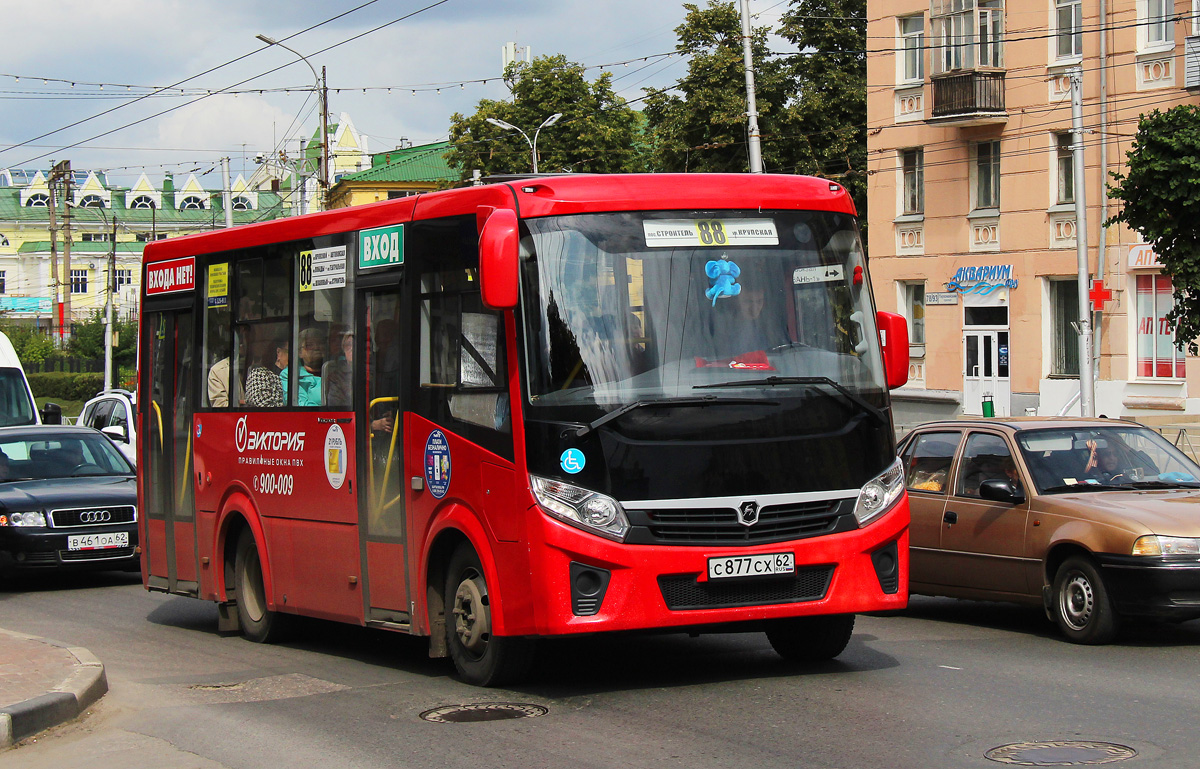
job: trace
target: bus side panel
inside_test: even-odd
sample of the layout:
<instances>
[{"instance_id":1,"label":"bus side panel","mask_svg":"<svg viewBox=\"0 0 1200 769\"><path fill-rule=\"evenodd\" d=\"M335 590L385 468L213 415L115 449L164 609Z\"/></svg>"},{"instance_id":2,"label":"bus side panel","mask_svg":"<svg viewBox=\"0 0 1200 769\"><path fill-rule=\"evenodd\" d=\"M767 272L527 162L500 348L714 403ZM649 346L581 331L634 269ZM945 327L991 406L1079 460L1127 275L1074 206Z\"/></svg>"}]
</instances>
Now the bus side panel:
<instances>
[{"instance_id":1,"label":"bus side panel","mask_svg":"<svg viewBox=\"0 0 1200 769\"><path fill-rule=\"evenodd\" d=\"M405 585L405 575L407 559L406 546L402 543L368 542L366 544L371 603L373 608L387 609L409 613Z\"/></svg>"},{"instance_id":2,"label":"bus side panel","mask_svg":"<svg viewBox=\"0 0 1200 769\"><path fill-rule=\"evenodd\" d=\"M430 544L439 532L448 526L470 535L486 573L495 576L488 589L499 597L492 603L494 628L501 636L531 633L534 627L533 608L530 592L528 551L523 543L498 543L485 511L490 508L507 517L522 508L488 502L481 467L485 462L502 469L512 468L511 463L436 424L410 412L405 414L407 447L405 459L409 477L425 478L424 488L417 492L408 487L411 541L419 543L420 563L425 563ZM418 616L425 616L425 572L417 574L417 588L413 594L418 602ZM446 450L426 451L435 430L445 435ZM515 497L515 481L510 484L496 484L497 489L509 488ZM512 525L505 524L500 527L508 535L515 529Z\"/></svg>"},{"instance_id":3,"label":"bus side panel","mask_svg":"<svg viewBox=\"0 0 1200 769\"><path fill-rule=\"evenodd\" d=\"M363 620L358 533L356 526L308 521L264 518L263 525L274 564L275 608L280 611L332 620L362 624Z\"/></svg>"},{"instance_id":4,"label":"bus side panel","mask_svg":"<svg viewBox=\"0 0 1200 769\"><path fill-rule=\"evenodd\" d=\"M166 521L160 518L152 518L142 515L146 530L142 534L146 556L143 560L148 563L148 574L166 580L168 576Z\"/></svg>"},{"instance_id":5,"label":"bus side panel","mask_svg":"<svg viewBox=\"0 0 1200 769\"><path fill-rule=\"evenodd\" d=\"M214 542L216 527L216 513L212 511L197 511L196 518L196 536L198 543L198 551L200 560L199 585L199 597L209 600L218 600L216 571L221 561L215 550Z\"/></svg>"}]
</instances>

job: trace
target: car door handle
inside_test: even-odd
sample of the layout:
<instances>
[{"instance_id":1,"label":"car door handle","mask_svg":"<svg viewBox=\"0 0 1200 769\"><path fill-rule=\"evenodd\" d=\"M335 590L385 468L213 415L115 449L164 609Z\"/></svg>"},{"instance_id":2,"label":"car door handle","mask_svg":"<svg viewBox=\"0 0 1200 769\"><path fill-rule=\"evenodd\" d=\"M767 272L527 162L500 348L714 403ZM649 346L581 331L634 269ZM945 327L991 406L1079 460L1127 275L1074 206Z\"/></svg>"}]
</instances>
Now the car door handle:
<instances>
[{"instance_id":1,"label":"car door handle","mask_svg":"<svg viewBox=\"0 0 1200 769\"><path fill-rule=\"evenodd\" d=\"M943 521L949 525L955 525L958 521L958 514L955 512L949 511L944 512Z\"/></svg>"}]
</instances>

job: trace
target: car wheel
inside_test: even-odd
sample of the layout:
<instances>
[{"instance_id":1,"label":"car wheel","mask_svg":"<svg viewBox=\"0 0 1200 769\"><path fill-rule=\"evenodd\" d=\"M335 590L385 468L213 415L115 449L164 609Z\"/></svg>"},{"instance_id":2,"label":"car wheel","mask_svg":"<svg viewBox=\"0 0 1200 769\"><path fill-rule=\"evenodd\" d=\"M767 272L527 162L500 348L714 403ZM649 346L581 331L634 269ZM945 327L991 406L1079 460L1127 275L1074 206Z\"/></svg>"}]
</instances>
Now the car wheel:
<instances>
[{"instance_id":1,"label":"car wheel","mask_svg":"<svg viewBox=\"0 0 1200 769\"><path fill-rule=\"evenodd\" d=\"M238 539L235 558L235 597L241 631L246 638L257 643L268 643L279 640L284 632L288 616L269 610L262 572L261 562L252 532L248 529L244 529Z\"/></svg>"},{"instance_id":2,"label":"car wheel","mask_svg":"<svg viewBox=\"0 0 1200 769\"><path fill-rule=\"evenodd\" d=\"M853 633L855 622L855 614L795 618L772 621L766 631L768 640L777 653L788 660L804 662L819 662L835 658L845 649Z\"/></svg>"},{"instance_id":3,"label":"car wheel","mask_svg":"<svg viewBox=\"0 0 1200 769\"><path fill-rule=\"evenodd\" d=\"M449 562L445 594L446 614L445 621L448 651L463 682L479 686L496 686L515 681L524 676L532 661L533 644L529 639L493 635L490 597L485 576L478 556L469 544L463 542L454 552Z\"/></svg>"},{"instance_id":4,"label":"car wheel","mask_svg":"<svg viewBox=\"0 0 1200 769\"><path fill-rule=\"evenodd\" d=\"M1094 645L1104 644L1110 641L1117 632L1118 620L1102 578L1093 561L1085 556L1072 556L1064 561L1058 570L1054 579L1052 608L1055 620L1068 640L1074 643Z\"/></svg>"}]
</instances>

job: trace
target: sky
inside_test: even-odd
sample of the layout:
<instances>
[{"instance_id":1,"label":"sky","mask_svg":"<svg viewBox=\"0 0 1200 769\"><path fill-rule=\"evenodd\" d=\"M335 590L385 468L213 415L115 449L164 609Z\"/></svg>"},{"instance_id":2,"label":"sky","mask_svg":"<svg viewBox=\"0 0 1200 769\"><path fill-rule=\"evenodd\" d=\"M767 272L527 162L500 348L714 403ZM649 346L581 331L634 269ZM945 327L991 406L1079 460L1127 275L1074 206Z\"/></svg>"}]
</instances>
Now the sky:
<instances>
[{"instance_id":1,"label":"sky","mask_svg":"<svg viewBox=\"0 0 1200 769\"><path fill-rule=\"evenodd\" d=\"M618 93L630 101L642 97L646 88L667 88L687 71L680 56L658 57L675 49L675 30L686 14L681 0L359 0L238 0L49 0L0 0L7 33L0 59L0 168L48 168L52 162L69 159L74 169L106 170L111 185L132 185L143 172L157 185L167 171L178 177L194 171L206 187L218 187L220 158L230 157L232 176L253 174L256 154L298 150L297 136L314 134L319 120L312 70L292 52L256 40L262 33L304 54L318 72L326 67L331 123L345 112L373 151L446 139L452 113L472 114L481 99L506 99L509 94L501 80L501 49L509 40L539 56L559 54L588 67L588 80L612 71ZM751 0L756 25L775 24L788 2ZM169 86L172 90L149 97L150 90Z\"/></svg>"}]
</instances>

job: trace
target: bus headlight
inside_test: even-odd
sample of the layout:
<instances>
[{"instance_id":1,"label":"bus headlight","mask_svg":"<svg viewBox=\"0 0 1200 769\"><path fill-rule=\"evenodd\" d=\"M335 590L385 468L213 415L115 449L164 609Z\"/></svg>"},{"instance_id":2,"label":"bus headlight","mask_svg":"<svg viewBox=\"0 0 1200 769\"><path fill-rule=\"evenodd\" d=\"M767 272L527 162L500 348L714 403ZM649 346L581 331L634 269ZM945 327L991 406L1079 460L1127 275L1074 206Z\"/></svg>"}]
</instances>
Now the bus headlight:
<instances>
[{"instance_id":1,"label":"bus headlight","mask_svg":"<svg viewBox=\"0 0 1200 769\"><path fill-rule=\"evenodd\" d=\"M567 523L616 541L622 541L629 528L629 523L619 502L605 495L587 490L564 482L530 475L531 486L538 503L546 513Z\"/></svg>"},{"instance_id":2,"label":"bus headlight","mask_svg":"<svg viewBox=\"0 0 1200 769\"><path fill-rule=\"evenodd\" d=\"M904 491L904 476L902 462L898 458L889 468L866 484L861 490L853 513L861 527L891 508Z\"/></svg>"}]
</instances>

